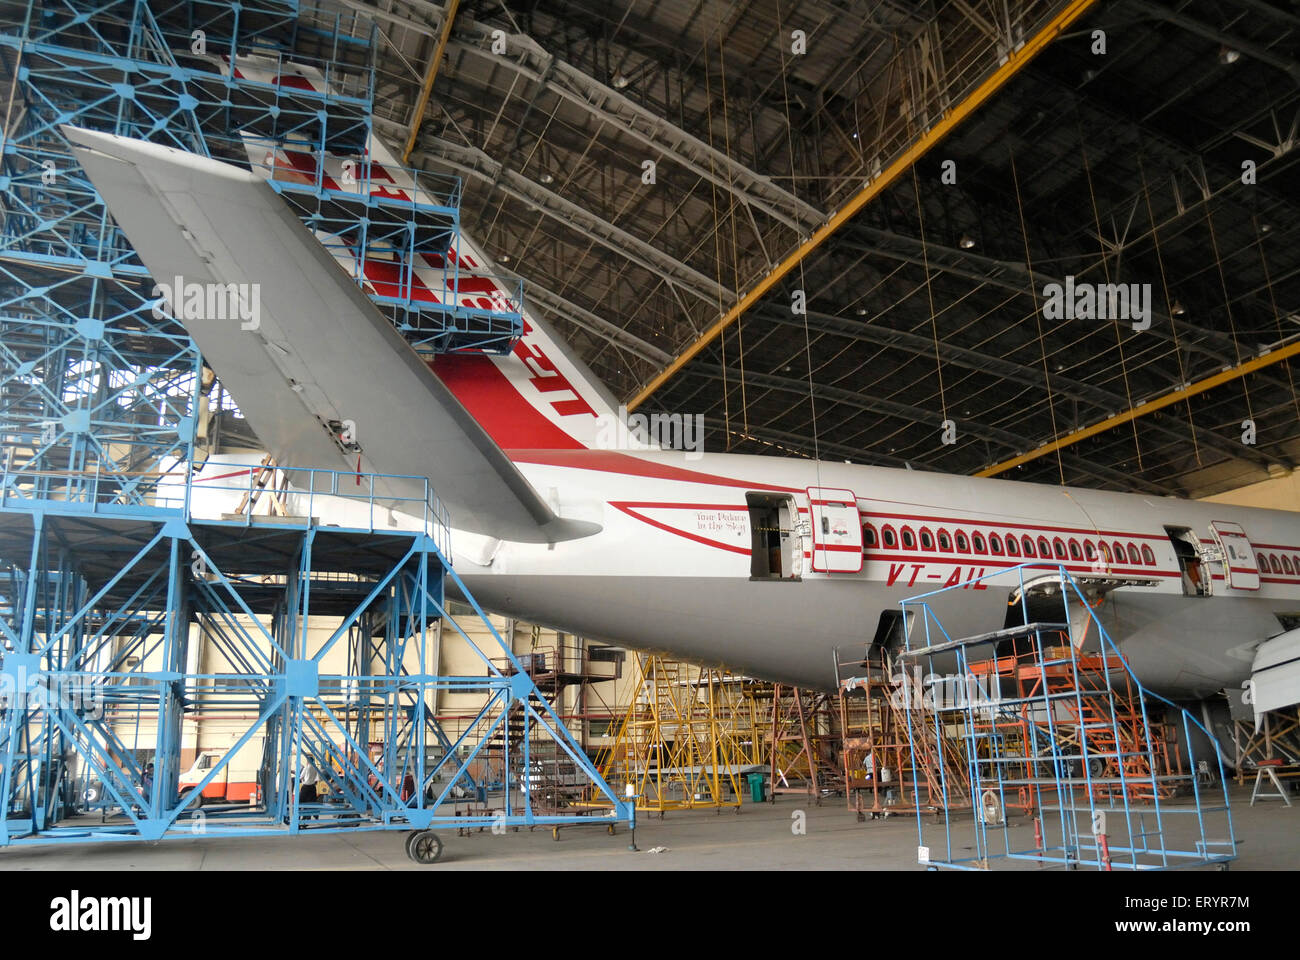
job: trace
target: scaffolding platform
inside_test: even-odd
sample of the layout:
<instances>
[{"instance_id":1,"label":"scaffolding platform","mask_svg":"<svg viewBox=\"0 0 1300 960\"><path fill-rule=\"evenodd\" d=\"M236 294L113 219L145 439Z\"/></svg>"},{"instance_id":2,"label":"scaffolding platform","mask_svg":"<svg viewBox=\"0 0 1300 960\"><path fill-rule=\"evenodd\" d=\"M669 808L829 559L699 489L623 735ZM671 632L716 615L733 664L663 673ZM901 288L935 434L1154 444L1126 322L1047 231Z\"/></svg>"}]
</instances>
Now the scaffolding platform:
<instances>
[{"instance_id":1,"label":"scaffolding platform","mask_svg":"<svg viewBox=\"0 0 1300 960\"><path fill-rule=\"evenodd\" d=\"M947 634L932 607L933 598L998 576L1005 583L1007 570L902 601L905 638L899 687L913 759L933 756L944 803L929 824L917 804L918 862L930 869L989 869L999 860L1027 860L1073 868L1149 870L1204 866L1226 869L1237 853L1220 745L1189 712L1143 687L1097 616L1088 589L1060 565L1033 563L1012 568L1019 579L1020 625L956 640ZM1045 572L1060 588L1061 618L1050 622L1029 622L1025 574L1040 580ZM946 801L963 788L974 809L962 814ZM1193 746L1202 736L1213 753L1196 756Z\"/></svg>"},{"instance_id":2,"label":"scaffolding platform","mask_svg":"<svg viewBox=\"0 0 1300 960\"><path fill-rule=\"evenodd\" d=\"M392 478L293 469L284 488L301 517L231 516L211 486L168 484L166 492L186 491L179 504L149 508L88 497L80 503L16 497L24 483L9 483L0 510L0 673L7 693L0 707L0 845L270 835L386 829L419 832L407 849L420 863L436 861L442 845L430 828L552 826L586 821L589 812L540 809L526 783L509 785L490 798L471 771L487 750L519 755L526 771L542 744L605 802L608 821L634 824L634 806L614 795L450 567L446 516L427 486L422 505L398 504L405 526L394 527L372 491ZM428 629L438 619L474 643L444 607L443 580L450 577L499 647L480 651L481 676L441 676L432 670ZM449 736L428 706L435 691L485 690L485 705L463 734ZM182 748L195 737L197 718L217 719L231 737L195 782L183 783ZM245 802L204 806L211 785L233 781L237 767L251 780ZM310 517L348 515L350 525L323 526ZM310 769L327 788L302 792ZM510 663L509 673L497 668L489 651ZM231 499L250 480L229 482ZM361 509L339 510L349 495ZM97 803L85 802L91 784Z\"/></svg>"}]
</instances>

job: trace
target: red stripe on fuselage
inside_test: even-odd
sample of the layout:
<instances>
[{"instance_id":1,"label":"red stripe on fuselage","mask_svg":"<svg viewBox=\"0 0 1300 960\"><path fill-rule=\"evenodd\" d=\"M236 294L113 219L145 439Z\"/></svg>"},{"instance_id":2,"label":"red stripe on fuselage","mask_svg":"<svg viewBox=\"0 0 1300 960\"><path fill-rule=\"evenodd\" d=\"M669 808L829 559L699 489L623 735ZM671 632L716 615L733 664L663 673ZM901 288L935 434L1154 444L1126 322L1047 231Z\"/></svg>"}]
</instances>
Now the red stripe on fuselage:
<instances>
[{"instance_id":1,"label":"red stripe on fuselage","mask_svg":"<svg viewBox=\"0 0 1300 960\"><path fill-rule=\"evenodd\" d=\"M740 547L711 539L673 527L637 512L637 508L662 509L711 509L723 511L741 512L747 509L723 506L713 507L706 505L682 504L665 504L649 502L618 502L610 501L610 505L632 517L654 527L687 539L715 548L748 556L751 552L750 546Z\"/></svg>"}]
</instances>

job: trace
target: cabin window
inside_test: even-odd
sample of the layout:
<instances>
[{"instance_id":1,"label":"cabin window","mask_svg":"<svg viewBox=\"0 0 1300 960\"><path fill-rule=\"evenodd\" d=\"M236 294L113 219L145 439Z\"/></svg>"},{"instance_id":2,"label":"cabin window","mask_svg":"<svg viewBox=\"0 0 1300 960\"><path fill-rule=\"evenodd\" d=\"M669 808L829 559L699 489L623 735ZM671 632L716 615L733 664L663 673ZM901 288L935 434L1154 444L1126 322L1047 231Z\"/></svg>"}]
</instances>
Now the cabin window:
<instances>
[{"instance_id":1,"label":"cabin window","mask_svg":"<svg viewBox=\"0 0 1300 960\"><path fill-rule=\"evenodd\" d=\"M1098 541L1098 547L1103 558L1108 565L1112 563L1112 553L1110 547L1103 541Z\"/></svg>"},{"instance_id":2,"label":"cabin window","mask_svg":"<svg viewBox=\"0 0 1300 960\"><path fill-rule=\"evenodd\" d=\"M905 549L912 550L916 548L916 539L913 530L909 527L904 526L901 531L902 544Z\"/></svg>"},{"instance_id":3,"label":"cabin window","mask_svg":"<svg viewBox=\"0 0 1300 960\"><path fill-rule=\"evenodd\" d=\"M974 533L972 536L972 542L975 553L987 553L986 544L982 535L978 533Z\"/></svg>"},{"instance_id":4,"label":"cabin window","mask_svg":"<svg viewBox=\"0 0 1300 960\"><path fill-rule=\"evenodd\" d=\"M897 538L895 530L889 525L882 526L882 542L886 549L894 549L897 545Z\"/></svg>"},{"instance_id":5,"label":"cabin window","mask_svg":"<svg viewBox=\"0 0 1300 960\"><path fill-rule=\"evenodd\" d=\"M1118 564L1126 564L1126 552L1123 544L1117 541L1113 541L1113 546L1115 561Z\"/></svg>"},{"instance_id":6,"label":"cabin window","mask_svg":"<svg viewBox=\"0 0 1300 960\"><path fill-rule=\"evenodd\" d=\"M923 528L920 533L920 540L922 548L927 551L932 551L935 545L933 535L930 530Z\"/></svg>"},{"instance_id":7,"label":"cabin window","mask_svg":"<svg viewBox=\"0 0 1300 960\"><path fill-rule=\"evenodd\" d=\"M989 544L991 552L996 555L1003 555L1003 548L1001 538L998 534L991 534L989 537Z\"/></svg>"},{"instance_id":8,"label":"cabin window","mask_svg":"<svg viewBox=\"0 0 1300 960\"><path fill-rule=\"evenodd\" d=\"M941 529L938 533L938 543L940 551L948 552L952 552L952 545L949 533L945 530Z\"/></svg>"},{"instance_id":9,"label":"cabin window","mask_svg":"<svg viewBox=\"0 0 1300 960\"><path fill-rule=\"evenodd\" d=\"M1135 543L1130 542L1128 545L1128 552L1129 560L1132 565L1141 565L1142 562L1139 550Z\"/></svg>"},{"instance_id":10,"label":"cabin window","mask_svg":"<svg viewBox=\"0 0 1300 960\"><path fill-rule=\"evenodd\" d=\"M1009 556L1019 556L1020 552L1020 549L1015 535L1008 535L1006 538L1006 551Z\"/></svg>"},{"instance_id":11,"label":"cabin window","mask_svg":"<svg viewBox=\"0 0 1300 960\"><path fill-rule=\"evenodd\" d=\"M874 525L868 523L863 525L863 533L864 545L869 548L875 548L877 545L877 533Z\"/></svg>"},{"instance_id":12,"label":"cabin window","mask_svg":"<svg viewBox=\"0 0 1300 960\"><path fill-rule=\"evenodd\" d=\"M956 548L958 552L969 553L969 546L966 534L962 531L957 531L955 535Z\"/></svg>"},{"instance_id":13,"label":"cabin window","mask_svg":"<svg viewBox=\"0 0 1300 960\"><path fill-rule=\"evenodd\" d=\"M1074 560L1082 560L1082 551L1079 542L1072 538L1068 543L1070 557Z\"/></svg>"},{"instance_id":14,"label":"cabin window","mask_svg":"<svg viewBox=\"0 0 1300 960\"><path fill-rule=\"evenodd\" d=\"M1033 539L1027 535L1023 537L1022 543L1024 556L1029 557L1035 557L1036 555L1035 547Z\"/></svg>"},{"instance_id":15,"label":"cabin window","mask_svg":"<svg viewBox=\"0 0 1300 960\"><path fill-rule=\"evenodd\" d=\"M1086 559L1091 562L1096 560L1097 556L1096 548L1092 540L1085 540L1083 543L1083 547Z\"/></svg>"},{"instance_id":16,"label":"cabin window","mask_svg":"<svg viewBox=\"0 0 1300 960\"><path fill-rule=\"evenodd\" d=\"M1038 541L1038 549L1040 557L1050 559L1052 555L1051 545L1046 537L1040 537Z\"/></svg>"},{"instance_id":17,"label":"cabin window","mask_svg":"<svg viewBox=\"0 0 1300 960\"><path fill-rule=\"evenodd\" d=\"M751 579L775 580L796 578L796 550L802 549L794 529L797 518L797 509L792 498L787 495L759 493L746 493L751 533Z\"/></svg>"},{"instance_id":18,"label":"cabin window","mask_svg":"<svg viewBox=\"0 0 1300 960\"><path fill-rule=\"evenodd\" d=\"M1064 541L1059 537L1054 539L1053 544L1056 559L1065 559L1067 555Z\"/></svg>"},{"instance_id":19,"label":"cabin window","mask_svg":"<svg viewBox=\"0 0 1300 960\"><path fill-rule=\"evenodd\" d=\"M1142 554L1143 562L1147 565L1153 566L1156 565L1156 559L1152 548L1148 545L1143 545L1142 550Z\"/></svg>"},{"instance_id":20,"label":"cabin window","mask_svg":"<svg viewBox=\"0 0 1300 960\"><path fill-rule=\"evenodd\" d=\"M1283 554L1282 561L1283 571L1289 575L1294 574L1296 571L1291 562L1289 557ZM1275 572L1276 570L1276 561L1275 559L1274 564Z\"/></svg>"}]
</instances>

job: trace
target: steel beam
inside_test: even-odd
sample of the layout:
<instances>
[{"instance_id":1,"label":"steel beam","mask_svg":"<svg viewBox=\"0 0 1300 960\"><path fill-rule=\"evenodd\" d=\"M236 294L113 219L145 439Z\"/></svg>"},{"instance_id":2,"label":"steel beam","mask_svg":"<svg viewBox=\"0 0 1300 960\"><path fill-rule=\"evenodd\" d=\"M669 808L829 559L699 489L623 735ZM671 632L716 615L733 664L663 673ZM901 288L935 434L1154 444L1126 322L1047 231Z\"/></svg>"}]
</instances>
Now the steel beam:
<instances>
[{"instance_id":1,"label":"steel beam","mask_svg":"<svg viewBox=\"0 0 1300 960\"><path fill-rule=\"evenodd\" d=\"M937 412L881 398L865 396L854 391L818 384L813 387L813 395L818 399L841 404L873 413L880 413L912 423L939 422ZM1168 493L1168 489L1084 458L1070 457L1068 461L1069 467L1096 478L1129 488L1162 494ZM753 387L804 396L810 394L807 380L747 371L743 375L746 384ZM995 427L963 421L963 432L974 438L1010 449L1018 449L1025 440L1018 434ZM742 375L740 369L702 363L693 365L687 375L739 383ZM860 457L882 455L863 450L856 454ZM756 436L765 428L750 428L750 434ZM785 442L795 442L794 435L787 433ZM818 453L823 444L818 437ZM836 445L842 456L843 445Z\"/></svg>"},{"instance_id":2,"label":"steel beam","mask_svg":"<svg viewBox=\"0 0 1300 960\"><path fill-rule=\"evenodd\" d=\"M641 239L491 158L479 148L459 145L440 138L425 138L418 155L489 184L522 203L532 205L547 216L641 266L673 285L712 305L735 295L713 279Z\"/></svg>"},{"instance_id":3,"label":"steel beam","mask_svg":"<svg viewBox=\"0 0 1300 960\"><path fill-rule=\"evenodd\" d=\"M924 133L906 150L835 213L805 241L767 274L672 362L649 382L627 405L633 411L669 380L797 266L805 257L838 231L864 207L900 178L902 174L999 90L1053 40L1095 5L1096 0L1072 0L1020 49L1009 53L1005 61L967 96Z\"/></svg>"},{"instance_id":4,"label":"steel beam","mask_svg":"<svg viewBox=\"0 0 1300 960\"><path fill-rule=\"evenodd\" d=\"M1014 467L1075 444L1087 438L1104 432L1227 383L1237 380L1254 372L1284 361L1300 353L1300 340L1261 355L1131 408L1090 426L1076 430L1028 452L985 468L973 475L984 477L994 476Z\"/></svg>"},{"instance_id":5,"label":"steel beam","mask_svg":"<svg viewBox=\"0 0 1300 960\"><path fill-rule=\"evenodd\" d=\"M1057 374L1048 379L1041 367L1022 364L944 341L937 344L937 349L942 362L967 369L982 371L1009 381L1027 383L1106 410L1119 409L1132 401L1112 391ZM931 337L809 310L806 320L810 330L901 350L914 355L933 357L936 350L936 341ZM1233 449L1224 438L1210 432L1210 438L1196 437L1197 443L1228 457L1251 461L1262 467L1267 466L1267 458ZM803 329L805 319L777 310L764 310L758 314L762 319ZM1154 429L1172 439L1186 441L1186 435L1180 431L1161 425L1153 425Z\"/></svg>"},{"instance_id":6,"label":"steel beam","mask_svg":"<svg viewBox=\"0 0 1300 960\"><path fill-rule=\"evenodd\" d=\"M441 30L422 85L421 91L415 106L409 134L406 140L401 159L403 164L407 164L417 139L431 92L438 73L458 7L459 0L448 0L447 8L444 14Z\"/></svg>"},{"instance_id":7,"label":"steel beam","mask_svg":"<svg viewBox=\"0 0 1300 960\"><path fill-rule=\"evenodd\" d=\"M506 56L491 53L491 28L478 22L463 25L460 35L449 42L450 51L487 60L495 67L507 69L593 116L623 134L710 182L737 195L745 203L800 233L825 219L821 211L726 154L643 107L570 64L549 54L531 37L517 34L506 36Z\"/></svg>"}]
</instances>

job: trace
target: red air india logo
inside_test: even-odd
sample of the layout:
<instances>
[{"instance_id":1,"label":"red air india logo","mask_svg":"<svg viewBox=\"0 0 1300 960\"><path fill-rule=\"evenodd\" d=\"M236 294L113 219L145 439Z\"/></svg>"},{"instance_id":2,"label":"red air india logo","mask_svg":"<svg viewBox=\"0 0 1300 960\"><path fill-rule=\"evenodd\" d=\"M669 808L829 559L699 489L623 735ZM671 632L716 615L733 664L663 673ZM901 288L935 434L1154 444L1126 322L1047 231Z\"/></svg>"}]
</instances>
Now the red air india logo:
<instances>
[{"instance_id":1,"label":"red air india logo","mask_svg":"<svg viewBox=\"0 0 1300 960\"><path fill-rule=\"evenodd\" d=\"M524 320L524 336L516 345L513 351L529 371L530 380L541 393L552 393L569 390L573 395L573 399L551 400L550 405L562 416L588 414L596 418L597 414L539 346L527 344L527 339L532 330L530 325Z\"/></svg>"}]
</instances>

